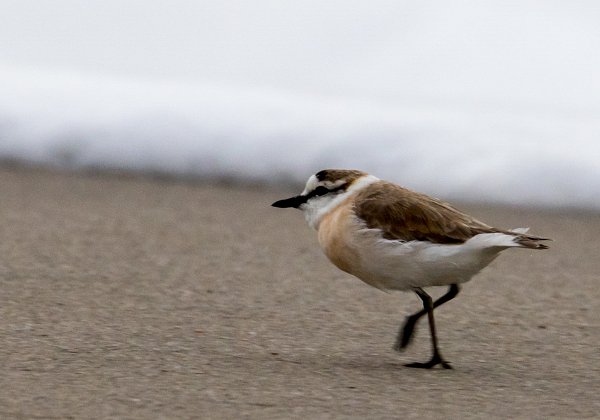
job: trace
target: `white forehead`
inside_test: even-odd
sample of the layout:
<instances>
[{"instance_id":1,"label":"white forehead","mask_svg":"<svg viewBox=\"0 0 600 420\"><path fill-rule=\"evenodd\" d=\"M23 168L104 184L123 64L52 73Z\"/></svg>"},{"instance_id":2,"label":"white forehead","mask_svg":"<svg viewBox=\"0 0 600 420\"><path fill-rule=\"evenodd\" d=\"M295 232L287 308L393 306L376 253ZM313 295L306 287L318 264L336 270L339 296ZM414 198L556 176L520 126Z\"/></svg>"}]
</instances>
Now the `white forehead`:
<instances>
[{"instance_id":1,"label":"white forehead","mask_svg":"<svg viewBox=\"0 0 600 420\"><path fill-rule=\"evenodd\" d=\"M301 195L305 195L309 192L313 190L319 185L319 181L316 176L316 175L312 174L309 178L306 183L305 188L301 194Z\"/></svg>"},{"instance_id":2,"label":"white forehead","mask_svg":"<svg viewBox=\"0 0 600 420\"><path fill-rule=\"evenodd\" d=\"M307 181L305 188L301 194L301 195L305 195L314 190L319 186L324 186L328 188L334 188L342 185L346 182L344 179L340 179L334 182L326 180L320 182L316 176L317 175L311 175Z\"/></svg>"}]
</instances>

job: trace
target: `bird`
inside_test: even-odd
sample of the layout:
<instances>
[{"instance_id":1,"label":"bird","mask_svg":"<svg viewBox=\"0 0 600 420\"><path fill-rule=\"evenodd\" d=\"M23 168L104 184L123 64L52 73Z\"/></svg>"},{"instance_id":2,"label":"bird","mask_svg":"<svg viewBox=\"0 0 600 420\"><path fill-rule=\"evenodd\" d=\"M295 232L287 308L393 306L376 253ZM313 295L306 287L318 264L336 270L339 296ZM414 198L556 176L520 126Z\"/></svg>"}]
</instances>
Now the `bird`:
<instances>
[{"instance_id":1,"label":"bird","mask_svg":"<svg viewBox=\"0 0 600 420\"><path fill-rule=\"evenodd\" d=\"M422 300L423 309L407 317L401 326L393 348L397 351L403 351L410 342L415 325L422 316L427 314L433 355L429 361L408 363L407 367L428 369L439 365L446 369L452 369L451 365L440 353L435 326L434 309L456 297L462 284L468 281L496 258L501 251L510 248L520 248L540 250L549 248L543 243L551 239L528 234L528 228L502 229L490 226L459 210L446 202L381 179L360 170L336 169L324 169L309 177L303 190L299 195L274 202L272 206L278 208L295 208L301 210L309 226L317 230L318 241L326 256L335 266L374 287L386 291L412 291ZM448 286L447 293L434 301L424 289L433 286Z\"/></svg>"}]
</instances>

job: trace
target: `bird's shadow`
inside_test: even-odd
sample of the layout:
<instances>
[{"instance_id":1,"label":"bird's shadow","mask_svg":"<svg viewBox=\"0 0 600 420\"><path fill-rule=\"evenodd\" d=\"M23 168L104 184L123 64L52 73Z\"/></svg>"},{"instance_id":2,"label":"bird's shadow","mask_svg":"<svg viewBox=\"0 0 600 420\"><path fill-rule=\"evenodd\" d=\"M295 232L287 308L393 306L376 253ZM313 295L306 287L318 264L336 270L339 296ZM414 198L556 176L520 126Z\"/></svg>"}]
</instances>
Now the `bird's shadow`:
<instances>
[{"instance_id":1,"label":"bird's shadow","mask_svg":"<svg viewBox=\"0 0 600 420\"><path fill-rule=\"evenodd\" d=\"M322 354L294 354L292 351L269 356L272 361L294 365L298 369L306 369L319 374L329 374L336 375L341 373L380 377L388 375L395 375L401 372L404 377L420 377L434 375L446 377L456 376L485 375L490 371L484 364L470 365L459 363L452 364L453 369L444 369L440 365L427 370L405 366L412 361L410 357L402 357L401 353L396 361L394 358L394 351L384 355L367 353L338 353L326 355Z\"/></svg>"}]
</instances>

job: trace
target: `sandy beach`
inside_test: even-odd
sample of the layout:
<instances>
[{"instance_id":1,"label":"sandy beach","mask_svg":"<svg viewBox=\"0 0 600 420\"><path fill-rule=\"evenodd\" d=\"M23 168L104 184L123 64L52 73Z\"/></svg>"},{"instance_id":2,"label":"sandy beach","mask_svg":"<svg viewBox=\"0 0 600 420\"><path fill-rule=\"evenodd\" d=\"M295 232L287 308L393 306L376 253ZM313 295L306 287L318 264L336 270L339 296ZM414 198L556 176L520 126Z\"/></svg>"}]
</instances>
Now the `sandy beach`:
<instances>
[{"instance_id":1,"label":"sandy beach","mask_svg":"<svg viewBox=\"0 0 600 420\"><path fill-rule=\"evenodd\" d=\"M589 212L458 204L460 208L493 225L510 228L528 226L537 234L554 238L547 251L509 250L465 287L458 297L435 312L442 352L455 370L420 370L403 367L404 363L427 360L431 353L427 323L420 323L413 345L401 354L391 349L403 317L421 308L419 299L412 293L383 293L334 268L318 248L316 236L297 211L270 208L272 201L298 192L291 191L109 175L71 174L39 168L0 168L0 366L0 417L6 419L72 419L113 418L140 419L249 418L600 418L600 282L600 215ZM445 289L432 289L436 297Z\"/></svg>"}]
</instances>

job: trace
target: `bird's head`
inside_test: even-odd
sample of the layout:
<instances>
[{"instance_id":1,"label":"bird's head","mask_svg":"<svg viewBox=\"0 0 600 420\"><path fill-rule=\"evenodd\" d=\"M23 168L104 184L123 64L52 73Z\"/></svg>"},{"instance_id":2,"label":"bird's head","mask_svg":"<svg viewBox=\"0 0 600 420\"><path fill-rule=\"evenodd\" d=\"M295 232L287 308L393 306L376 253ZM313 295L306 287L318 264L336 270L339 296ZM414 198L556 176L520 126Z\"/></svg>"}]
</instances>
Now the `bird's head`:
<instances>
[{"instance_id":1,"label":"bird's head","mask_svg":"<svg viewBox=\"0 0 600 420\"><path fill-rule=\"evenodd\" d=\"M357 184L357 181L367 179L377 180L378 179L364 172L355 170L331 169L327 169L310 176L302 193L296 196L274 202L271 206L281 208L296 208L303 211L308 222L313 227L317 227L323 215L333 208L347 197L350 191L352 186Z\"/></svg>"}]
</instances>

